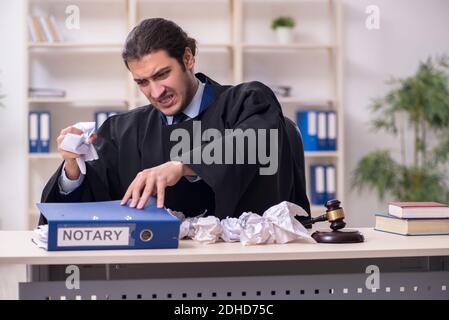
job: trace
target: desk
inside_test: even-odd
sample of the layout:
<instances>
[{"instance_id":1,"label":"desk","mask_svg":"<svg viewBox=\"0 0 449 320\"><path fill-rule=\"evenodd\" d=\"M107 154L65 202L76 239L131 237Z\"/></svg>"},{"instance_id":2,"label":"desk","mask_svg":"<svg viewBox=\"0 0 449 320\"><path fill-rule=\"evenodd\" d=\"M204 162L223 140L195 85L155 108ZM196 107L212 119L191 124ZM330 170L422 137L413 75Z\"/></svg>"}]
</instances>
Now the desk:
<instances>
[{"instance_id":1,"label":"desk","mask_svg":"<svg viewBox=\"0 0 449 320\"><path fill-rule=\"evenodd\" d=\"M96 251L47 252L38 248L31 241L32 231L0 231L0 263L29 265L28 282L20 284L19 295L21 299L36 298L57 299L61 298L100 299L303 299L354 299L449 298L449 236L407 237L380 232L367 228L358 228L365 236L365 242L356 244L318 244L292 243L280 245L243 246L239 243L220 243L204 245L191 240L180 241L179 249ZM68 290L65 285L67 265L77 265L80 269L81 285L79 290ZM372 290L368 282L374 279L372 274L366 270L369 265L379 269L379 288Z\"/></svg>"}]
</instances>

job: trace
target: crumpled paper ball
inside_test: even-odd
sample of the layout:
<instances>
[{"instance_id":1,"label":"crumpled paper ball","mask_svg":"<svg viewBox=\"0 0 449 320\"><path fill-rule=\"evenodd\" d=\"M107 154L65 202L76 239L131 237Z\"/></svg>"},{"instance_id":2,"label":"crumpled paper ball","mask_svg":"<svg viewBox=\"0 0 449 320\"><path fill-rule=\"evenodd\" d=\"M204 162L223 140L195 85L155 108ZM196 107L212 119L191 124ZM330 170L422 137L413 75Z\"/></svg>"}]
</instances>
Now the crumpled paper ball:
<instances>
[{"instance_id":1,"label":"crumpled paper ball","mask_svg":"<svg viewBox=\"0 0 449 320\"><path fill-rule=\"evenodd\" d=\"M193 238L195 240L202 243L208 244L216 242L220 237L222 233L222 229L220 221L217 217L211 216L206 217L202 217L198 219L194 225L195 234Z\"/></svg>"}]
</instances>

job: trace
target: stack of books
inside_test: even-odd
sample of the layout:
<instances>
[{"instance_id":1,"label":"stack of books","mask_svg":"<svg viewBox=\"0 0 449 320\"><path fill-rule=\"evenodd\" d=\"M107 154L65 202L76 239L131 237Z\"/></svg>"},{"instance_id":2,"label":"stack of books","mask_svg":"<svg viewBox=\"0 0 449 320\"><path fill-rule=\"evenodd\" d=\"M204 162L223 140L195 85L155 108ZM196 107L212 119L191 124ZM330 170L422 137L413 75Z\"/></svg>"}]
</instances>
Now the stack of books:
<instances>
[{"instance_id":1,"label":"stack of books","mask_svg":"<svg viewBox=\"0 0 449 320\"><path fill-rule=\"evenodd\" d=\"M389 205L389 214L376 214L376 221L375 230L393 233L403 235L442 235L449 234L449 205L433 202L391 202Z\"/></svg>"}]
</instances>

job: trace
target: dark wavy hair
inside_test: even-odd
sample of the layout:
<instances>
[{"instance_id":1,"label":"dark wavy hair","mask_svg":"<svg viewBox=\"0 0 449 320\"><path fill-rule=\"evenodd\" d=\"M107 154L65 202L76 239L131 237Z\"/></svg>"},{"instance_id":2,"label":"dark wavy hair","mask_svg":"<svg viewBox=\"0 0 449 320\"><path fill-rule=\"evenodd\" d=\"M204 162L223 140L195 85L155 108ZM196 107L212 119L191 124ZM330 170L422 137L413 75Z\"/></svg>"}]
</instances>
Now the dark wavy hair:
<instances>
[{"instance_id":1,"label":"dark wavy hair","mask_svg":"<svg viewBox=\"0 0 449 320\"><path fill-rule=\"evenodd\" d=\"M128 62L132 60L138 60L148 54L161 49L166 51L170 57L175 58L180 64L184 72L185 68L183 61L183 57L186 47L190 48L194 57L197 51L196 40L187 36L187 33L174 22L161 18L150 18L144 20L138 25L128 34L122 56L125 65L129 70Z\"/></svg>"}]
</instances>

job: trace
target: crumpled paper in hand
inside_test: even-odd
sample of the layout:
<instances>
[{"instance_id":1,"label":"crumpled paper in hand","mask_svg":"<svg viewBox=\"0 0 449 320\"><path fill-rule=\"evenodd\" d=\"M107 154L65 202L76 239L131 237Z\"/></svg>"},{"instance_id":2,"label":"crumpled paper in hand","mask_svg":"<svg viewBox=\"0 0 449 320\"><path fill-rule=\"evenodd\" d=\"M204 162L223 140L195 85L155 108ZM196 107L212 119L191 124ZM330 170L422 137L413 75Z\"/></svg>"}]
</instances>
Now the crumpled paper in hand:
<instances>
[{"instance_id":1,"label":"crumpled paper in hand","mask_svg":"<svg viewBox=\"0 0 449 320\"><path fill-rule=\"evenodd\" d=\"M85 161L90 161L98 159L98 155L93 145L88 143L87 143L92 134L95 132L95 122L78 122L73 126L83 131L83 134L79 135L70 133L67 134L61 144L60 148L66 151L78 154L82 157L76 159L78 165L82 174L86 174L86 168Z\"/></svg>"},{"instance_id":2,"label":"crumpled paper in hand","mask_svg":"<svg viewBox=\"0 0 449 320\"><path fill-rule=\"evenodd\" d=\"M273 233L276 243L285 243L300 239L312 243L316 243L316 241L309 235L307 230L299 221L295 219L295 216L308 216L307 212L301 207L295 204L285 201L284 201L279 204L271 207L264 212L263 217L272 223L273 229Z\"/></svg>"}]
</instances>

